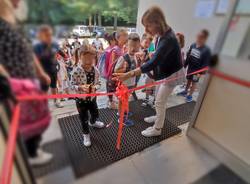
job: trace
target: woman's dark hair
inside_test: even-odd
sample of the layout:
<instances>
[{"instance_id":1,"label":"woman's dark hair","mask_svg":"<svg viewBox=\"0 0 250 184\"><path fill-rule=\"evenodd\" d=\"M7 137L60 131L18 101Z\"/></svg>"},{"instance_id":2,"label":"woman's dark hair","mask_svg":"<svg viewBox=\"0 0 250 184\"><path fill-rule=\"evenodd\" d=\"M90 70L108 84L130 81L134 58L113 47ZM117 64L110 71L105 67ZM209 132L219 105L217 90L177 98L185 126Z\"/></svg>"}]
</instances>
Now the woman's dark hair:
<instances>
[{"instance_id":1,"label":"woman's dark hair","mask_svg":"<svg viewBox=\"0 0 250 184\"><path fill-rule=\"evenodd\" d=\"M113 34L106 33L104 36L104 38L109 44L110 46L111 42L112 41L116 41L116 32L111 33Z\"/></svg>"},{"instance_id":2,"label":"woman's dark hair","mask_svg":"<svg viewBox=\"0 0 250 184\"><path fill-rule=\"evenodd\" d=\"M210 34L208 30L207 29L203 29L202 31L201 29L201 33L205 36L203 37L208 38Z\"/></svg>"}]
</instances>

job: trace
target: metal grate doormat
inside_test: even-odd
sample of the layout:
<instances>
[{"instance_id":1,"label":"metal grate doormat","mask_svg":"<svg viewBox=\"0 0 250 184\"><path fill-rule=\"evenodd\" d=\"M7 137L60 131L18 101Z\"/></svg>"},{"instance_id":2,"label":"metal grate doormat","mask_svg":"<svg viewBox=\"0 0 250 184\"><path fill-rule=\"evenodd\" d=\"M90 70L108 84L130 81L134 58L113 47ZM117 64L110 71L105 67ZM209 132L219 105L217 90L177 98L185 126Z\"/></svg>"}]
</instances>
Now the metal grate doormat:
<instances>
[{"instance_id":1,"label":"metal grate doormat","mask_svg":"<svg viewBox=\"0 0 250 184\"><path fill-rule=\"evenodd\" d=\"M167 120L176 125L179 126L186 123L190 121L194 108L196 103L194 102L189 102L191 103L187 103L183 104L173 107L167 109L166 118Z\"/></svg>"},{"instance_id":2,"label":"metal grate doormat","mask_svg":"<svg viewBox=\"0 0 250 184\"><path fill-rule=\"evenodd\" d=\"M122 142L120 151L116 150L116 142L118 126L116 111L108 109L100 109L100 120L108 124L113 122L109 128L101 129L91 129L91 136L92 146L89 148L84 148L83 141L80 121L78 115L68 117L59 119L59 123L65 140L66 146L69 152L70 159L72 164L75 175L78 178L103 167L113 163L119 160L129 156L137 152L139 152L152 145L170 137L176 135L182 131L176 127L177 126L167 121L165 123L162 136L154 138L146 138L141 135L141 131L145 129L151 125L144 122L143 118L154 114L154 111L150 108L145 108L141 107L141 101L136 102L130 102L130 109L133 114L130 119L134 120L135 124L133 127L124 127L123 132Z\"/></svg>"},{"instance_id":3,"label":"metal grate doormat","mask_svg":"<svg viewBox=\"0 0 250 184\"><path fill-rule=\"evenodd\" d=\"M63 141L64 140L55 140L55 141L48 143L42 146L42 149L47 152L53 154L53 159L51 163L41 166L36 166L32 167L33 173L36 178L39 178L56 171L58 171L68 166L70 166L70 163L68 153L66 150L66 147Z\"/></svg>"}]
</instances>

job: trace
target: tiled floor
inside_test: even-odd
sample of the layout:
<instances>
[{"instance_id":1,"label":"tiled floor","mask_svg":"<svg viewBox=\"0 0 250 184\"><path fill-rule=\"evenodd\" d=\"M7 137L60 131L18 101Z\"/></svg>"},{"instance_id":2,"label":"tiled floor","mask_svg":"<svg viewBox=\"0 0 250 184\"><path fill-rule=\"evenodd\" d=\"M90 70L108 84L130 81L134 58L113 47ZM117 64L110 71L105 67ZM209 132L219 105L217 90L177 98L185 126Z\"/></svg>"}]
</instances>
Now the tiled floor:
<instances>
[{"instance_id":1,"label":"tiled floor","mask_svg":"<svg viewBox=\"0 0 250 184\"><path fill-rule=\"evenodd\" d=\"M82 183L97 184L125 184L129 183L134 184L186 184L194 182L208 173L219 165L219 162L206 152L187 138L184 132L184 134L176 136L153 146L141 152L126 158L109 166L78 180L75 180L72 169L69 167L41 178L38 180L38 184L78 184ZM53 118L53 120L49 128L43 136L43 143L47 143L58 139L62 139L62 134L61 134L57 119L61 117L68 116L77 113L75 108L74 101L69 101L65 103L65 107L61 109L55 109L51 103ZM184 103L184 98L171 95L168 100L168 105L169 107ZM106 106L107 97L100 97L98 100L99 107L102 108ZM144 93L137 93L140 98L144 97ZM182 129L186 129L187 125L183 125ZM198 93L194 95L197 97ZM179 89L174 90L178 91Z\"/></svg>"},{"instance_id":2,"label":"tiled floor","mask_svg":"<svg viewBox=\"0 0 250 184\"><path fill-rule=\"evenodd\" d=\"M127 183L142 184L167 184L165 183L174 184L186 184L194 182L208 173L219 165L219 162L208 154L202 149L193 143L185 136L176 136L145 150L130 157L126 158L107 167L78 180L74 180L73 171L69 167L60 171L39 179L39 184L62 184L67 183L78 184L82 183L101 184L123 184Z\"/></svg>"}]
</instances>

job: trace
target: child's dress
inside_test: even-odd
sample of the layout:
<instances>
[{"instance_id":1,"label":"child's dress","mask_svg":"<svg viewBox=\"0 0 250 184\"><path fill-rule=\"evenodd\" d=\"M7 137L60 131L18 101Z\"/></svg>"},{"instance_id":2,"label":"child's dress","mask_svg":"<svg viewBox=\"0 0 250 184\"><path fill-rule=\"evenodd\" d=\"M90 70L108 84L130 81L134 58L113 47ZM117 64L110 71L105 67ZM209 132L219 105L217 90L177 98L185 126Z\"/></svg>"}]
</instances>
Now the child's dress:
<instances>
[{"instance_id":1,"label":"child's dress","mask_svg":"<svg viewBox=\"0 0 250 184\"><path fill-rule=\"evenodd\" d=\"M68 73L66 67L66 66L63 60L61 59L62 60L58 60L59 66L60 70L59 68L58 75L58 83L61 85L58 85L58 90L61 94L62 93L67 89L69 88L69 82Z\"/></svg>"}]
</instances>

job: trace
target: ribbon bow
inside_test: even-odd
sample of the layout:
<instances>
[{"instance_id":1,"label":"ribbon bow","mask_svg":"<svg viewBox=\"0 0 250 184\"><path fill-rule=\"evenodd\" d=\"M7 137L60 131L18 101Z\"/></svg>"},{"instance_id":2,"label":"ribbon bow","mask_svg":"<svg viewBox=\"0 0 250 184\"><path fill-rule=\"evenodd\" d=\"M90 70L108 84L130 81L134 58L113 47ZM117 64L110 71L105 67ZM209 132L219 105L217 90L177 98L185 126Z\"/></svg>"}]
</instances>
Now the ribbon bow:
<instances>
[{"instance_id":1,"label":"ribbon bow","mask_svg":"<svg viewBox=\"0 0 250 184\"><path fill-rule=\"evenodd\" d=\"M129 106L129 101L128 103L129 97L129 91L127 87L121 82L119 82L117 87L116 89L116 93L115 93L119 100L121 105L119 121L119 126L117 140L116 148L119 150L120 150L121 141L123 125L124 125L124 120L125 112L129 113L128 112Z\"/></svg>"}]
</instances>

